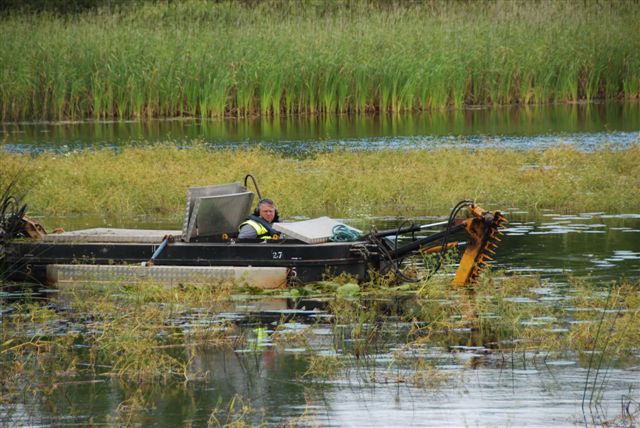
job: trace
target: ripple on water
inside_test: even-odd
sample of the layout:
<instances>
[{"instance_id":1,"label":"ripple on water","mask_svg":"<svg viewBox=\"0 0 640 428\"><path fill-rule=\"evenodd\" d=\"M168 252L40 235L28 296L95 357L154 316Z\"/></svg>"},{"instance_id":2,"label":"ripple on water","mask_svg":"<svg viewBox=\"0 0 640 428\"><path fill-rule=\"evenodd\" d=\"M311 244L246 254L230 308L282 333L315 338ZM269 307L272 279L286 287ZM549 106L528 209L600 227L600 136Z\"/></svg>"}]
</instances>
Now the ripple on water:
<instances>
[{"instance_id":1,"label":"ripple on water","mask_svg":"<svg viewBox=\"0 0 640 428\"><path fill-rule=\"evenodd\" d=\"M636 252L628 250L615 250L614 253L614 260L636 260L640 259L640 252Z\"/></svg>"},{"instance_id":2,"label":"ripple on water","mask_svg":"<svg viewBox=\"0 0 640 428\"><path fill-rule=\"evenodd\" d=\"M575 366L577 363L575 361L565 360L548 360L544 363L549 366L561 366L559 367L566 366Z\"/></svg>"},{"instance_id":3,"label":"ripple on water","mask_svg":"<svg viewBox=\"0 0 640 428\"><path fill-rule=\"evenodd\" d=\"M503 299L506 301L514 303L523 303L527 304L532 303L538 303L538 300L529 298L527 297L508 297Z\"/></svg>"},{"instance_id":4,"label":"ripple on water","mask_svg":"<svg viewBox=\"0 0 640 428\"><path fill-rule=\"evenodd\" d=\"M571 273L573 270L569 268L556 268L534 267L514 267L512 268L510 267L505 270L509 273L536 274L538 273L555 274Z\"/></svg>"},{"instance_id":5,"label":"ripple on water","mask_svg":"<svg viewBox=\"0 0 640 428\"><path fill-rule=\"evenodd\" d=\"M627 213L623 214L604 214L599 217L603 218L618 219L640 219L640 214L632 213Z\"/></svg>"}]
</instances>

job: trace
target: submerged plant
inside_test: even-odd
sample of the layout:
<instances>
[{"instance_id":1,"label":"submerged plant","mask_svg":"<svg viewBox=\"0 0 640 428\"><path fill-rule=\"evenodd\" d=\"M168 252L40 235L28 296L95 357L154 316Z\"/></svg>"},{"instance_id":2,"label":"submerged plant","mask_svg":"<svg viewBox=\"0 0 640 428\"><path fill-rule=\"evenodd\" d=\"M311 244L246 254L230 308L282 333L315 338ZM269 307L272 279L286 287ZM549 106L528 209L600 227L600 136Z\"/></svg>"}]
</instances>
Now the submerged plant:
<instances>
[{"instance_id":1,"label":"submerged plant","mask_svg":"<svg viewBox=\"0 0 640 428\"><path fill-rule=\"evenodd\" d=\"M127 286L89 287L83 291L65 290L48 302L18 302L3 314L0 336L0 405L3 411L2 422L14 423L25 409L46 407L51 414L82 418L86 410L70 405L64 395L71 384L90 395L107 386L116 398L107 411L97 414L93 423L124 425L147 425L165 402L183 394L195 409L206 410L199 420L214 426L254 426L270 416L250 398L254 380L269 381L268 369L287 376L288 387L313 388L315 392L356 380L367 386L394 384L436 392L445 387L455 387L470 371L484 365L499 368L540 367L555 359L570 359L591 372L585 381L587 403L597 404L606 390L611 369L632 367L637 364L640 324L638 284L614 284L607 287L580 281L558 288L534 276L493 274L472 290L450 285L446 279L435 278L406 292L386 285L374 292L375 284L369 284L357 295L339 297L323 292L324 316L291 326L291 314L262 326L252 318L234 322L222 316L240 296L230 294L229 289L186 286L170 288L148 283L139 288ZM215 401L201 403L192 396L194 390L217 390L223 382L234 384L239 373L248 377L247 391L232 390ZM623 398L622 421L637 421L638 408L634 390ZM230 361L205 358L218 352L235 360L237 372L219 368ZM470 356L454 371L448 362L458 354ZM294 357L280 361L282 356L296 347ZM184 420L195 421L192 408ZM542 298L556 292L558 299ZM251 346L253 337L246 327L255 333L255 346Z\"/></svg>"},{"instance_id":2,"label":"submerged plant","mask_svg":"<svg viewBox=\"0 0 640 428\"><path fill-rule=\"evenodd\" d=\"M307 358L308 364L307 370L302 376L316 382L319 380L324 381L336 378L344 375L344 370L348 367L344 359L338 355L312 355Z\"/></svg>"},{"instance_id":3,"label":"submerged plant","mask_svg":"<svg viewBox=\"0 0 640 428\"><path fill-rule=\"evenodd\" d=\"M253 417L257 411L239 395L236 395L230 399L228 403L224 403L220 397L211 413L206 425L211 426L221 427L219 426L238 428L256 426Z\"/></svg>"}]
</instances>

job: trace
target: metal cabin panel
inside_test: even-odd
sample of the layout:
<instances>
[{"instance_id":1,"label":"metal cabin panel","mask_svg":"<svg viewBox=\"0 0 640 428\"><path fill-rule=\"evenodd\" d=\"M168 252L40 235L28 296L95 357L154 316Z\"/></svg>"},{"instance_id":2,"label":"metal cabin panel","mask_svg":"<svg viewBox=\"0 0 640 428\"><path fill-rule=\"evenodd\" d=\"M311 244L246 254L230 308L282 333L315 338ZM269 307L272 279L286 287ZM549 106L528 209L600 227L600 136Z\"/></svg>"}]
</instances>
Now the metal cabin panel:
<instances>
[{"instance_id":1,"label":"metal cabin panel","mask_svg":"<svg viewBox=\"0 0 640 428\"><path fill-rule=\"evenodd\" d=\"M221 233L234 231L237 226L242 222L249 212L253 198L253 193L247 191L245 187L238 183L219 185L190 187L187 192L187 198L182 233L183 240L188 242L193 236L209 236ZM219 197L226 196L231 198L222 198L217 200L203 201L213 197ZM247 206L247 198L249 201Z\"/></svg>"},{"instance_id":2,"label":"metal cabin panel","mask_svg":"<svg viewBox=\"0 0 640 428\"><path fill-rule=\"evenodd\" d=\"M242 221L246 218L250 210L253 200L253 192L245 192L228 195L201 197L196 201L187 232L187 242L196 235L201 237L212 236L219 234L234 232Z\"/></svg>"}]
</instances>

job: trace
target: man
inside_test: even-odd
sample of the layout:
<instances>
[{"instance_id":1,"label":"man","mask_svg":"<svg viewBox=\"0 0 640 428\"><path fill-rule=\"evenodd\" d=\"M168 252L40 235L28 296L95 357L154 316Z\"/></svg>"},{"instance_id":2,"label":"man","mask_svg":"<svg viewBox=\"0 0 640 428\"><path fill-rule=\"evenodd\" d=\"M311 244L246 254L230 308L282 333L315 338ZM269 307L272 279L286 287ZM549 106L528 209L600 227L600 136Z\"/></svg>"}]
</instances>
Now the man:
<instances>
[{"instance_id":1,"label":"man","mask_svg":"<svg viewBox=\"0 0 640 428\"><path fill-rule=\"evenodd\" d=\"M273 201L269 199L261 199L256 209L252 215L249 215L248 219L239 226L239 232L238 239L270 239L277 235L277 232L271 228L271 224L278 221L278 214L277 209Z\"/></svg>"}]
</instances>

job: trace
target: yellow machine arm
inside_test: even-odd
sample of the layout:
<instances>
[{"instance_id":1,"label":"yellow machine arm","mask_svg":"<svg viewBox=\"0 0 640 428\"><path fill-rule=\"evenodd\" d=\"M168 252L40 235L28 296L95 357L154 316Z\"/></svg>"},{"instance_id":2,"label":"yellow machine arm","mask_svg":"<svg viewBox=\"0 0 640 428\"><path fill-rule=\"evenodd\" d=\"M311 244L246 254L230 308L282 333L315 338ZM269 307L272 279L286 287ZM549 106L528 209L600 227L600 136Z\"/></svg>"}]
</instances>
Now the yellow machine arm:
<instances>
[{"instance_id":1,"label":"yellow machine arm","mask_svg":"<svg viewBox=\"0 0 640 428\"><path fill-rule=\"evenodd\" d=\"M471 217L463 221L466 231L469 236L469 240L467 244L452 284L464 286L477 283L479 276L487 270L487 265L489 261L493 260L494 251L501 239L500 238L503 234L500 230L507 222L506 218L498 211L485 211L477 205L473 204L468 207Z\"/></svg>"}]
</instances>

